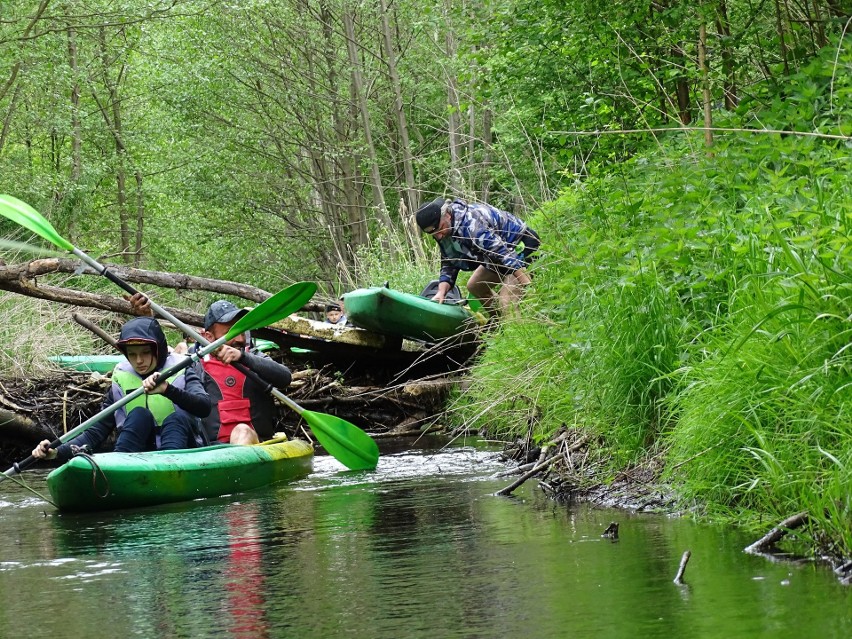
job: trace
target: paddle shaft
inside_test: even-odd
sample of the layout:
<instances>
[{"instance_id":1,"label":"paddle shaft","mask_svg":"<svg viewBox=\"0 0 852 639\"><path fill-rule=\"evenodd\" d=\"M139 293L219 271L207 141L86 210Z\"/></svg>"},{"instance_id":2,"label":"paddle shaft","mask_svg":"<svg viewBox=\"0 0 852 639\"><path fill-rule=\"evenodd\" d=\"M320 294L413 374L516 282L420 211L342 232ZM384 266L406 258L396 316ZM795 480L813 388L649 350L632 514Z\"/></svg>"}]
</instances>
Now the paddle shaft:
<instances>
[{"instance_id":1,"label":"paddle shaft","mask_svg":"<svg viewBox=\"0 0 852 639\"><path fill-rule=\"evenodd\" d=\"M238 362L231 362L233 366L251 380L306 420L317 438L333 456L342 461L341 455L348 455L352 449L359 451L359 457L375 458L362 465L361 458L354 462L352 457L348 457L349 461L343 463L353 469L375 468L379 448L368 435L353 425L344 420L333 429L321 418L322 414L317 414L306 410L282 392L275 388L256 373ZM124 281L88 255L74 247L71 251L80 259L132 295L140 292ZM190 327L176 319L167 311L155 303L149 300L152 310L161 317L171 322L203 346L208 344L207 340ZM344 426L353 428L342 439L339 427ZM198 353L207 352L206 347ZM340 449L341 439L344 443Z\"/></svg>"},{"instance_id":2,"label":"paddle shaft","mask_svg":"<svg viewBox=\"0 0 852 639\"><path fill-rule=\"evenodd\" d=\"M49 448L55 448L73 438L104 418L112 414L127 404L145 393L145 388L141 386L132 392L124 396L77 426L51 442ZM226 335L214 342L209 344L199 351L168 368L160 372L160 378L166 380L182 370L208 353L220 347L227 339ZM35 457L31 455L24 460L15 464L0 476L2 482L6 477L18 474L37 461Z\"/></svg>"},{"instance_id":3,"label":"paddle shaft","mask_svg":"<svg viewBox=\"0 0 852 639\"><path fill-rule=\"evenodd\" d=\"M237 361L231 364L253 381L263 387L265 391L270 393L280 401L300 415L304 413L304 409L283 393L264 380L256 373ZM94 269L99 273L132 295L139 293L138 289L123 280L87 254L75 247L71 252L76 256ZM191 337L204 347L210 343L191 327L176 318L166 310L148 298L151 308L156 314L172 323L187 335Z\"/></svg>"}]
</instances>

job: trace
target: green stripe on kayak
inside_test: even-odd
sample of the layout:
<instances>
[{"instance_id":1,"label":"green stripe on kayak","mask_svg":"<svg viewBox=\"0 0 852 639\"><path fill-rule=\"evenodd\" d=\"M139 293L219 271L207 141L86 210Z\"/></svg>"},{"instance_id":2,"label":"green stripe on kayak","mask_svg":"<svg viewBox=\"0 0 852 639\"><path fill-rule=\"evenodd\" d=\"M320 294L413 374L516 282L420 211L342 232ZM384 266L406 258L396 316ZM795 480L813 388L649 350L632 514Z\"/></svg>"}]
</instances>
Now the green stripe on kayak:
<instances>
[{"instance_id":1,"label":"green stripe on kayak","mask_svg":"<svg viewBox=\"0 0 852 639\"><path fill-rule=\"evenodd\" d=\"M52 362L66 369L84 372L96 372L107 373L112 371L116 364L125 358L121 355L91 355L87 356L82 355L78 356L55 356L47 358Z\"/></svg>"},{"instance_id":2,"label":"green stripe on kayak","mask_svg":"<svg viewBox=\"0 0 852 639\"><path fill-rule=\"evenodd\" d=\"M48 474L47 483L53 501L60 510L74 512L108 510L156 505L243 492L278 482L299 479L312 471L313 448L301 439L251 446L220 445L186 450L136 453L106 453L93 456L97 469L84 456L78 456Z\"/></svg>"}]
</instances>

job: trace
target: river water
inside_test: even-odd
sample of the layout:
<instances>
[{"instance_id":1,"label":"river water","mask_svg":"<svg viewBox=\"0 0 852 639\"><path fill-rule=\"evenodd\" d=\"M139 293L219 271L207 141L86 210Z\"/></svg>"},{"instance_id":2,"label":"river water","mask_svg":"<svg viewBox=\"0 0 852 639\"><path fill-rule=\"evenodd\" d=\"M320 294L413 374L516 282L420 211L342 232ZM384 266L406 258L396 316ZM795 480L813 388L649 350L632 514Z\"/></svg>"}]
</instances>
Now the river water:
<instances>
[{"instance_id":1,"label":"river water","mask_svg":"<svg viewBox=\"0 0 852 639\"><path fill-rule=\"evenodd\" d=\"M752 539L729 529L674 518L558 505L544 498L531 480L508 499L492 494L513 480L492 478L503 467L492 450L469 442L448 447L427 444L416 450L384 452L376 472L347 473L333 458L318 457L314 474L298 482L239 495L163 507L89 515L59 515L50 505L8 480L0 486L0 637L263 637L384 639L622 637L852 637L852 590L838 585L829 569L808 564L775 563L741 552ZM692 551L683 586L672 583L683 551ZM24 474L31 487L45 493L45 471ZM621 524L617 543L599 535L612 520Z\"/></svg>"}]
</instances>

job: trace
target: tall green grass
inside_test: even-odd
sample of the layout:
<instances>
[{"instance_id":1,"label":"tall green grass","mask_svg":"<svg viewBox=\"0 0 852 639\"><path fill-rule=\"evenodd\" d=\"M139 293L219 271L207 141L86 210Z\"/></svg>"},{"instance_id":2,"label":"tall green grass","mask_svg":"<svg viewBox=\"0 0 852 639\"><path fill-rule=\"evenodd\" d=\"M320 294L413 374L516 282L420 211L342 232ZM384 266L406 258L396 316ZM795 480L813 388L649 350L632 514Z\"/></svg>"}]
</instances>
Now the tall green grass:
<instances>
[{"instance_id":1,"label":"tall green grass","mask_svg":"<svg viewBox=\"0 0 852 639\"><path fill-rule=\"evenodd\" d=\"M708 512L780 518L807 508L816 519L813 538L828 534L845 554L852 554L848 481L852 465L852 192L849 177L851 146L848 141L789 135L741 133L717 137L710 157L698 137L676 133L664 139L662 146L575 186L541 211L531 225L543 233L544 244L522 320L504 326L474 370L474 383L455 405L459 423L505 437L528 435L543 441L563 425L579 425L601 437L613 470L654 454L665 460L666 477L680 486L684 500L704 504ZM831 48L783 87L762 87L734 113L718 118L717 125L852 135L852 47Z\"/></svg>"}]
</instances>

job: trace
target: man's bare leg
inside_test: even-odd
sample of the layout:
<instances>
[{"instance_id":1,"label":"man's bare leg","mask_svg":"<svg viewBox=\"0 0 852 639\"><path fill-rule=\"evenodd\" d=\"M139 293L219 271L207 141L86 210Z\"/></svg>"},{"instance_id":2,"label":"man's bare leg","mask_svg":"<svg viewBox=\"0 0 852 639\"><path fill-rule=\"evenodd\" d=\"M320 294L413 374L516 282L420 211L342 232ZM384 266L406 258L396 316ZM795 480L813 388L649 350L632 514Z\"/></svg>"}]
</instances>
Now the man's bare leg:
<instances>
[{"instance_id":1,"label":"man's bare leg","mask_svg":"<svg viewBox=\"0 0 852 639\"><path fill-rule=\"evenodd\" d=\"M500 275L483 267L479 266L472 274L467 283L467 289L483 306L492 317L499 309L496 308L494 289L501 281Z\"/></svg>"}]
</instances>

